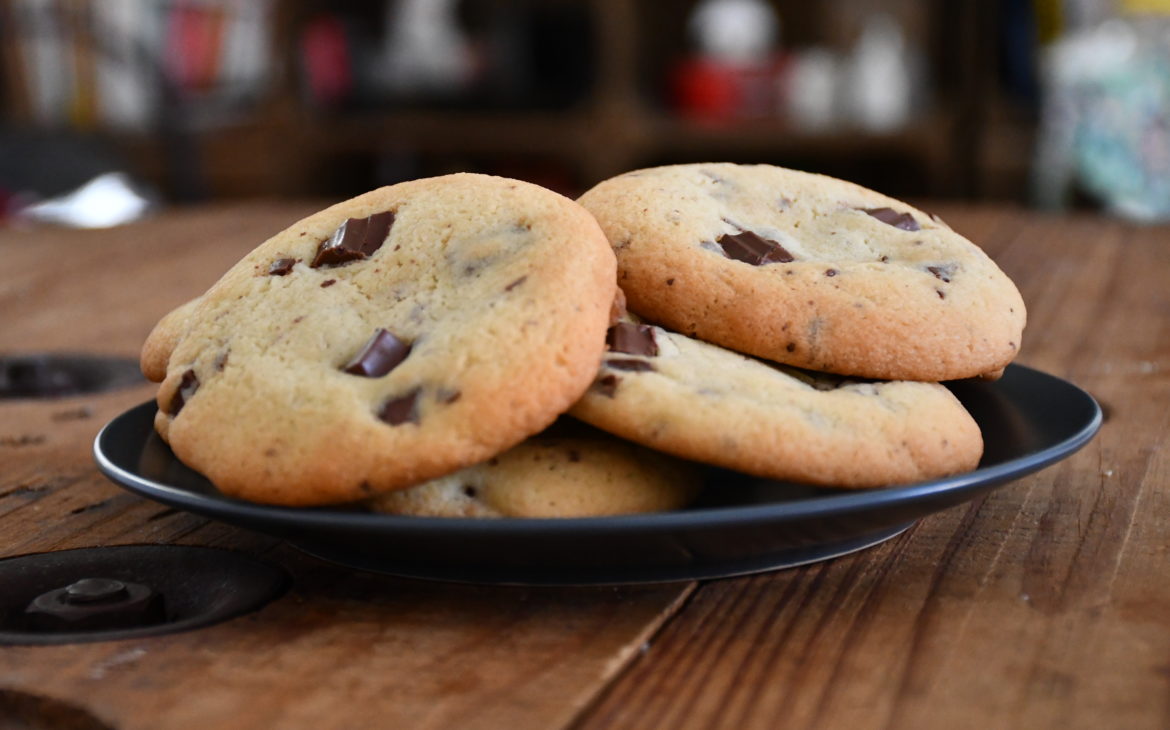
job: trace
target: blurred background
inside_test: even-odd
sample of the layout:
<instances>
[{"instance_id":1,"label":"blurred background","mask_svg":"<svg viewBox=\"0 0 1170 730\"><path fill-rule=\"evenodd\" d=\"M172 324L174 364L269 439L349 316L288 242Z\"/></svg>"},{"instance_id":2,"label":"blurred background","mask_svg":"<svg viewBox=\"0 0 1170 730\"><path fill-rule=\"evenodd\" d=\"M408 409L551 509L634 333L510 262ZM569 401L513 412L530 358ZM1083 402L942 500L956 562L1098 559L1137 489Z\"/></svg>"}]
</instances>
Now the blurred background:
<instances>
[{"instance_id":1,"label":"blurred background","mask_svg":"<svg viewBox=\"0 0 1170 730\"><path fill-rule=\"evenodd\" d=\"M109 225L158 205L256 197L346 197L383 184L460 169L524 178L574 196L601 179L635 167L697 161L767 162L840 176L899 197L1011 202L1048 208L1091 207L1141 221L1170 218L1170 0L282 0L0 0L0 212L70 223L70 205L95 200L80 225Z\"/></svg>"}]
</instances>

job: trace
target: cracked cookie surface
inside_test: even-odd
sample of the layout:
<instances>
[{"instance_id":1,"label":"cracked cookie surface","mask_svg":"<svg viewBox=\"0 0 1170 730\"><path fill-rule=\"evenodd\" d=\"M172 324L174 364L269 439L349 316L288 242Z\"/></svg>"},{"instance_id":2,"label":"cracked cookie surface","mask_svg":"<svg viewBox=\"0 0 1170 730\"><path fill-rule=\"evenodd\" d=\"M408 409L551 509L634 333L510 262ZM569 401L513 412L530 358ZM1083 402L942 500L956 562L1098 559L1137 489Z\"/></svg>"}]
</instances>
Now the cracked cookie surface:
<instances>
[{"instance_id":1,"label":"cracked cookie surface","mask_svg":"<svg viewBox=\"0 0 1170 730\"><path fill-rule=\"evenodd\" d=\"M258 502L294 505L326 504L356 500L430 479L491 457L546 427L580 395L596 373L615 289L615 259L595 221L576 203L532 184L480 175L460 174L385 187L336 205L296 223L254 249L200 297L163 319L143 346L143 367L148 376L161 381L156 427L182 461L202 473L227 494Z\"/></svg>"},{"instance_id":2,"label":"cracked cookie surface","mask_svg":"<svg viewBox=\"0 0 1170 730\"><path fill-rule=\"evenodd\" d=\"M613 434L676 456L774 479L845 488L878 487L909 483L975 469L982 453L982 438L976 422L942 384L910 381L863 381L773 365L658 327L626 319L612 326L608 335L609 349L594 384L569 414Z\"/></svg>"},{"instance_id":3,"label":"cracked cookie surface","mask_svg":"<svg viewBox=\"0 0 1170 730\"><path fill-rule=\"evenodd\" d=\"M579 199L600 223L618 257L619 284L625 291L632 311L678 331L743 352L804 368L872 378L938 381L998 372L1017 355L1026 318L1024 304L1014 284L979 248L931 215L873 191L828 177L770 166L711 163L637 170L602 182Z\"/></svg>"}]
</instances>

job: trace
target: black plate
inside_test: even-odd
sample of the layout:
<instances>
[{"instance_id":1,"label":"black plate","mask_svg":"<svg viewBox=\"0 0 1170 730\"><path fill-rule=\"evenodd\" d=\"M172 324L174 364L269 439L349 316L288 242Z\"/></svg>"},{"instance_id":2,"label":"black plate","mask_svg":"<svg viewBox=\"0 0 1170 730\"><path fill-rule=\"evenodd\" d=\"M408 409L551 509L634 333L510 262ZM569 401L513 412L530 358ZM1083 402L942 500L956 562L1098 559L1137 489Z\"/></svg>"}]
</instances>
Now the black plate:
<instances>
[{"instance_id":1,"label":"black plate","mask_svg":"<svg viewBox=\"0 0 1170 730\"><path fill-rule=\"evenodd\" d=\"M158 502L286 539L307 552L351 567L406 576L485 583L578 584L653 582L730 576L804 564L866 548L898 534L919 518L977 497L996 487L1065 458L1089 441L1101 425L1101 411L1091 396L1065 380L1014 364L998 382L962 381L948 385L981 425L986 453L974 472L897 488L843 492L782 483L712 468L702 501L688 510L656 514L574 519L485 519L401 517L331 509L285 508L248 503L221 495L205 478L181 464L153 430L154 402L139 405L114 419L98 434L94 449L99 469L122 487Z\"/></svg>"}]
</instances>

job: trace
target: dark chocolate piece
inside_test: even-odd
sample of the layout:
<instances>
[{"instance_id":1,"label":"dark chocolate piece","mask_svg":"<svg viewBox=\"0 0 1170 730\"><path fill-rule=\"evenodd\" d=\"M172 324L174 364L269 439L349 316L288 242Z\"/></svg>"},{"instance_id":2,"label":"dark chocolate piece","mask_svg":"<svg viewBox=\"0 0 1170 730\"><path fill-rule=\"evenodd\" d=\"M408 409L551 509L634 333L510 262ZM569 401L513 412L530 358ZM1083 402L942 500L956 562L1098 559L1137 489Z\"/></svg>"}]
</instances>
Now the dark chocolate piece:
<instances>
[{"instance_id":1,"label":"dark chocolate piece","mask_svg":"<svg viewBox=\"0 0 1170 730\"><path fill-rule=\"evenodd\" d=\"M655 371L655 367L650 363L641 360L631 359L616 359L606 361L605 365L613 369L619 370L640 372Z\"/></svg>"},{"instance_id":2,"label":"dark chocolate piece","mask_svg":"<svg viewBox=\"0 0 1170 730\"><path fill-rule=\"evenodd\" d=\"M336 283L336 279L328 279L321 283L320 286L322 288L327 288L331 286Z\"/></svg>"},{"instance_id":3,"label":"dark chocolate piece","mask_svg":"<svg viewBox=\"0 0 1170 730\"><path fill-rule=\"evenodd\" d=\"M839 273L837 269L830 268L825 271L824 274L827 277L835 277Z\"/></svg>"},{"instance_id":4,"label":"dark chocolate piece","mask_svg":"<svg viewBox=\"0 0 1170 730\"><path fill-rule=\"evenodd\" d=\"M594 384L597 390L601 395L612 398L614 397L620 380L618 376L612 374L608 374L597 379Z\"/></svg>"},{"instance_id":5,"label":"dark chocolate piece","mask_svg":"<svg viewBox=\"0 0 1170 730\"><path fill-rule=\"evenodd\" d=\"M321 243L310 267L317 268L323 266L336 266L352 261L366 258L381 247L388 235L395 218L394 212L386 211L362 219L351 218L341 224L329 239Z\"/></svg>"},{"instance_id":6,"label":"dark chocolate piece","mask_svg":"<svg viewBox=\"0 0 1170 730\"><path fill-rule=\"evenodd\" d=\"M385 402L378 413L378 417L387 424L396 426L406 423L419 423L419 417L417 409L417 401L421 388L416 388L406 394L389 400Z\"/></svg>"},{"instance_id":7,"label":"dark chocolate piece","mask_svg":"<svg viewBox=\"0 0 1170 730\"><path fill-rule=\"evenodd\" d=\"M362 349L341 369L347 373L368 377L382 377L408 357L412 346L383 328L378 328Z\"/></svg>"},{"instance_id":8,"label":"dark chocolate piece","mask_svg":"<svg viewBox=\"0 0 1170 730\"><path fill-rule=\"evenodd\" d=\"M509 291L524 283L528 277L525 274L507 285L504 290Z\"/></svg>"},{"instance_id":9,"label":"dark chocolate piece","mask_svg":"<svg viewBox=\"0 0 1170 730\"><path fill-rule=\"evenodd\" d=\"M291 272L297 260L292 258L281 258L272 262L267 273L276 276L284 276Z\"/></svg>"},{"instance_id":10,"label":"dark chocolate piece","mask_svg":"<svg viewBox=\"0 0 1170 730\"><path fill-rule=\"evenodd\" d=\"M899 213L888 207L881 208L859 209L882 222L905 231L916 231L920 230L920 226L916 219L909 213Z\"/></svg>"},{"instance_id":11,"label":"dark chocolate piece","mask_svg":"<svg viewBox=\"0 0 1170 730\"><path fill-rule=\"evenodd\" d=\"M629 354L649 356L655 356L659 353L652 326L625 322L620 322L608 329L606 340L609 351Z\"/></svg>"},{"instance_id":12,"label":"dark chocolate piece","mask_svg":"<svg viewBox=\"0 0 1170 730\"><path fill-rule=\"evenodd\" d=\"M177 416L180 411L188 400L192 397L199 387L199 381L194 371L190 369L183 374L178 388L173 396L168 408L168 412L172 417Z\"/></svg>"},{"instance_id":13,"label":"dark chocolate piece","mask_svg":"<svg viewBox=\"0 0 1170 730\"><path fill-rule=\"evenodd\" d=\"M938 266L930 266L926 267L926 270L937 278L944 282L949 283L955 271L955 267L952 263L948 265Z\"/></svg>"},{"instance_id":14,"label":"dark chocolate piece","mask_svg":"<svg viewBox=\"0 0 1170 730\"><path fill-rule=\"evenodd\" d=\"M772 263L784 263L794 261L794 257L777 242L763 238L752 231L742 231L738 233L721 235L716 241L723 249L727 257L756 266L764 265Z\"/></svg>"}]
</instances>

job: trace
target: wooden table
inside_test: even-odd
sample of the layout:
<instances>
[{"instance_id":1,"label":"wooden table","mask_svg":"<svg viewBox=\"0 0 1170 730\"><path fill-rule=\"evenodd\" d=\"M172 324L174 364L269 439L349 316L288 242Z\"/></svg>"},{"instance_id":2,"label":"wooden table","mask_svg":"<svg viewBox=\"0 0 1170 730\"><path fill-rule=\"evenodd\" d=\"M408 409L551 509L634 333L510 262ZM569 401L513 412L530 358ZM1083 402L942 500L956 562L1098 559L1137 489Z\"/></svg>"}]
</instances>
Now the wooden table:
<instances>
[{"instance_id":1,"label":"wooden table","mask_svg":"<svg viewBox=\"0 0 1170 730\"><path fill-rule=\"evenodd\" d=\"M536 589L450 585L359 574L318 562L272 539L171 510L122 491L101 477L90 458L91 439L106 420L153 394L150 385L56 401L0 401L0 556L104 544L165 543L221 546L264 556L283 565L296 577L293 591L258 612L210 628L152 639L63 646L0 648L0 715L35 695L75 707L36 727L189 728L604 728L1170 728L1170 414L1170 231L1081 216L1060 219L1012 209L935 208L949 223L983 245L1018 283L1031 310L1020 361L1073 381L1097 395L1108 415L1099 436L1076 456L977 501L924 520L898 538L862 553L796 569L729 580L622 588ZM164 214L141 224L103 232L0 230L0 352L81 351L132 356L159 315L198 293L251 246L310 210L310 205L253 204Z\"/></svg>"}]
</instances>

